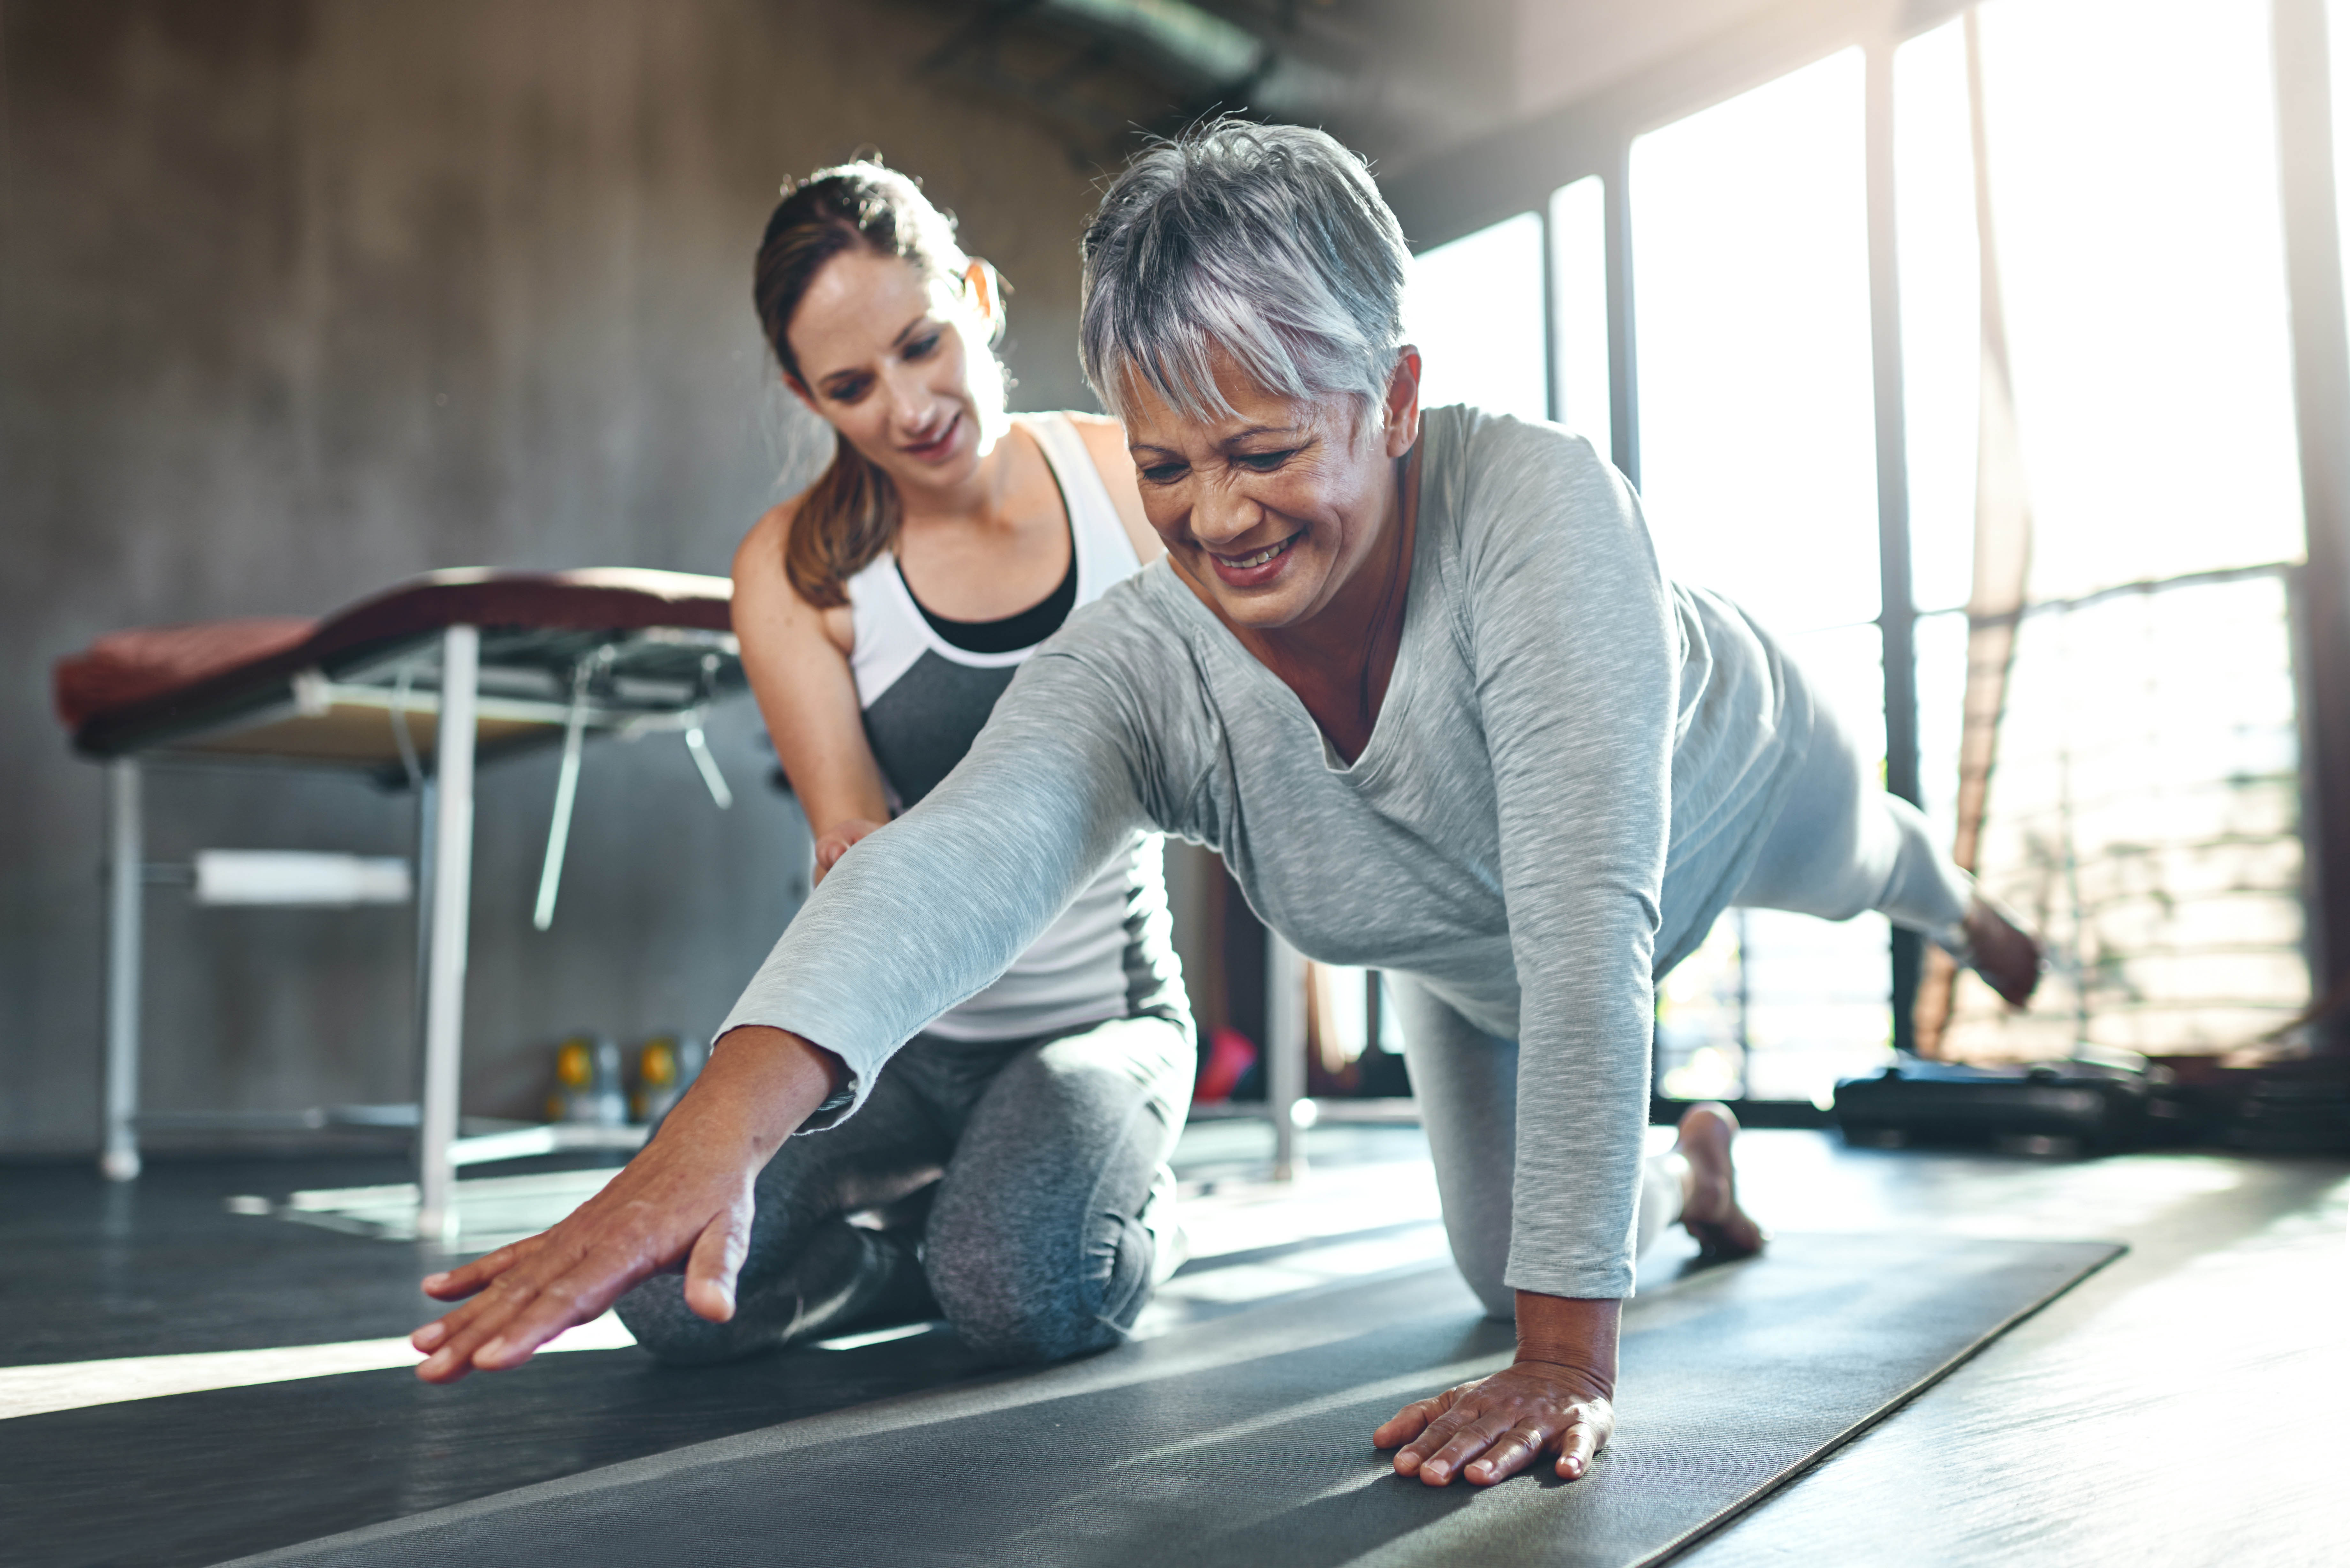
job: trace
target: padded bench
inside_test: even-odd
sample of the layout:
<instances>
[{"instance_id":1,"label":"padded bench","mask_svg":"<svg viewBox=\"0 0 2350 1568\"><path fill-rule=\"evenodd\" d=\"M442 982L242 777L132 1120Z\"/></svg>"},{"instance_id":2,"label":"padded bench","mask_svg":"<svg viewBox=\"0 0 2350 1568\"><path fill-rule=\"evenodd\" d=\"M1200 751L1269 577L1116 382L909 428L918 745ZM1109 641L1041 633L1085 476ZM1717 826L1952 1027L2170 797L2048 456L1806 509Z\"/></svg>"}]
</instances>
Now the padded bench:
<instances>
[{"instance_id":1,"label":"padded bench","mask_svg":"<svg viewBox=\"0 0 2350 1568\"><path fill-rule=\"evenodd\" d=\"M320 619L264 618L129 630L109 636L55 666L55 703L78 753L109 767L109 954L102 1169L117 1180L138 1175L140 923L144 884L142 769L160 763L238 763L355 771L415 792L419 803L416 863L422 1089L417 1110L421 1236L453 1236L453 1170L469 1160L543 1152L542 1128L470 1140L458 1137L459 1070L471 872L475 763L560 745L564 754L533 923L551 924L585 738L589 734L681 733L717 805L732 799L702 735L707 709L745 688L724 578L635 568L536 573L469 568L417 577Z\"/></svg>"}]
</instances>

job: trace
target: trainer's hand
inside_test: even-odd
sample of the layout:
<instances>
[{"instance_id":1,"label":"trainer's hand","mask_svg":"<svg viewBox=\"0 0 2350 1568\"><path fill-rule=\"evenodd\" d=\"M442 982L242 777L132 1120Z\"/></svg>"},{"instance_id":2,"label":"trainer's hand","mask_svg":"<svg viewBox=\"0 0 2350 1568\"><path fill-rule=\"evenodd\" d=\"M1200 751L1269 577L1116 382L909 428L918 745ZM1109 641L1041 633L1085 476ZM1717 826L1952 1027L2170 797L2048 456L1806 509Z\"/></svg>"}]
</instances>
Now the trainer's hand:
<instances>
[{"instance_id":1,"label":"trainer's hand","mask_svg":"<svg viewBox=\"0 0 2350 1568\"><path fill-rule=\"evenodd\" d=\"M1396 1472L1440 1487L1463 1475L1474 1485L1491 1485L1520 1471L1545 1454L1556 1453L1556 1473L1569 1480L1583 1477L1612 1435L1615 1420L1612 1401L1620 1302L1565 1299L1519 1292L1520 1349L1515 1364L1503 1371L1408 1406L1372 1434L1375 1448L1400 1447L1393 1460Z\"/></svg>"},{"instance_id":2,"label":"trainer's hand","mask_svg":"<svg viewBox=\"0 0 2350 1568\"><path fill-rule=\"evenodd\" d=\"M743 1260L754 1213L753 1181L784 1138L834 1091L846 1071L836 1056L783 1031L755 1027L732 1030L719 1042L701 1076L663 1123L657 1137L598 1193L553 1229L423 1281L425 1293L461 1305L411 1334L411 1345L428 1357L416 1370L426 1382L452 1382L473 1371L517 1366L564 1329L592 1320L643 1278L684 1261L686 1301L699 1315L722 1323L733 1314L735 1277Z\"/></svg>"},{"instance_id":3,"label":"trainer's hand","mask_svg":"<svg viewBox=\"0 0 2350 1568\"><path fill-rule=\"evenodd\" d=\"M815 841L815 881L820 883L824 877L856 843L881 827L883 824L861 818L848 818L835 824Z\"/></svg>"}]
</instances>

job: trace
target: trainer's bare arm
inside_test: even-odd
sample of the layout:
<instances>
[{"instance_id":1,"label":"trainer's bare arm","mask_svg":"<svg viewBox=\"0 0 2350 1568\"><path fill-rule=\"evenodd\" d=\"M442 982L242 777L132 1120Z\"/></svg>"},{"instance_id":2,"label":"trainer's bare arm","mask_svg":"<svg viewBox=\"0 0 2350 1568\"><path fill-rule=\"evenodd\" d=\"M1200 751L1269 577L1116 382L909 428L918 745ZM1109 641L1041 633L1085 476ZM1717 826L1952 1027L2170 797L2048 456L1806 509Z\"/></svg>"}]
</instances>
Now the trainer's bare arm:
<instances>
[{"instance_id":1,"label":"trainer's bare arm","mask_svg":"<svg viewBox=\"0 0 2350 1568\"><path fill-rule=\"evenodd\" d=\"M854 639L848 607L818 607L801 596L785 573L784 548L795 504L787 502L770 510L746 535L733 562L733 619L746 674L779 760L805 814L815 846L815 877L819 882L850 846L889 819L885 784L863 729L860 705L849 660Z\"/></svg>"}]
</instances>

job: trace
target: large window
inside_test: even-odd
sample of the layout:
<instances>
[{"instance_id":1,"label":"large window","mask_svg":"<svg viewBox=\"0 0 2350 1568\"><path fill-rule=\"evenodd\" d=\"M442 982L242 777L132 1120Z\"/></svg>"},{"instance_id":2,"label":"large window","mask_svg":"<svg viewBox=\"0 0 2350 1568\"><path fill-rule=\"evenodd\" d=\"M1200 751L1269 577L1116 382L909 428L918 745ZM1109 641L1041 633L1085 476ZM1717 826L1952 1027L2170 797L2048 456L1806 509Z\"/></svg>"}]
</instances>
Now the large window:
<instances>
[{"instance_id":1,"label":"large window","mask_svg":"<svg viewBox=\"0 0 2350 1568\"><path fill-rule=\"evenodd\" d=\"M2343 256L2350 259L2350 0L2329 0L2327 22L2329 51L2329 80L2332 85L2332 156L2335 184L2336 216ZM2345 284L2350 286L2350 261L2345 261Z\"/></svg>"},{"instance_id":2,"label":"large window","mask_svg":"<svg viewBox=\"0 0 2350 1568\"><path fill-rule=\"evenodd\" d=\"M1883 687L1867 255L1863 59L1851 50L1638 139L1629 161L1643 501L1669 572L1732 598L1774 631L1856 732L1866 755L1884 755ZM1660 989L1659 1082L1669 1095L1820 1099L1838 1077L1881 1062L1890 1046L1888 930L1879 916L1837 924L1775 911L1733 911Z\"/></svg>"},{"instance_id":3,"label":"large window","mask_svg":"<svg viewBox=\"0 0 2350 1568\"><path fill-rule=\"evenodd\" d=\"M1613 452L1612 404L1606 255L1605 189L1598 176L1586 176L1558 190L1551 199L1551 324L1554 418L1587 437L1604 457Z\"/></svg>"},{"instance_id":4,"label":"large window","mask_svg":"<svg viewBox=\"0 0 2350 1568\"><path fill-rule=\"evenodd\" d=\"M2282 565L2299 557L2302 539L2267 7L2219 0L1996 0L1979 13L1988 189L2033 537L2026 607L2009 678L1978 867L1987 887L2053 938L2061 961L2030 1015L2012 1017L1972 979L1961 980L1948 1048L1976 1058L2061 1056L2080 1038L2158 1052L2228 1048L2272 1028L2307 996L2299 898L2298 753ZM1905 43L1896 56L1897 202L1917 601L1928 613L1918 628L1923 776L1928 807L1946 835L1952 826L1975 495L1981 284L1964 26L1955 22Z\"/></svg>"},{"instance_id":5,"label":"large window","mask_svg":"<svg viewBox=\"0 0 2350 1568\"><path fill-rule=\"evenodd\" d=\"M1422 406L1466 403L1529 419L1545 419L1548 404L1544 299L1543 226L1540 217L1529 212L1416 255L1405 298L1405 327L1423 358Z\"/></svg>"},{"instance_id":6,"label":"large window","mask_svg":"<svg viewBox=\"0 0 2350 1568\"><path fill-rule=\"evenodd\" d=\"M2033 1011L2019 1018L1963 976L1942 1047L1978 1059L2064 1054L2084 1040L2161 1053L2223 1049L2254 1042L2307 1001L2292 580L2303 552L2270 6L2248 0L1988 0L1976 10L1974 93L1966 23L1943 24L1892 48L1889 116L1869 123L1867 58L1854 47L1629 140L1619 162L1555 190L1540 219L1529 213L1421 257L1411 319L1430 358L1430 394L1555 417L1612 452L1628 389L1643 503L1669 572L1737 600L1776 634L1873 753L1885 754L1886 625L1912 629L1922 805L1944 844L1957 836L1958 755L1970 668L1998 639L1970 621L1983 465L2030 515L2021 606L2003 681L1973 679L2002 700L1978 854L1981 882L2051 938L2056 965ZM1874 916L1843 925L1736 911L1659 987L1659 1074L1667 1094L1824 1099L1836 1077L1882 1061L1892 1038L1887 928ZM1877 382L1870 256L1869 139L1888 128L1900 382ZM1903 429L1908 601L1881 605L1877 437ZM2345 251L2350 249L2350 104L2337 87L2334 153ZM2333 82L2350 83L2350 0L2329 0ZM1987 377L1985 299L2001 305L2008 380ZM1531 330L1546 277L1527 248L1547 232L1547 330ZM1607 230L1611 193L1629 214L1628 238ZM1632 305L1627 331L1610 333L1611 296Z\"/></svg>"}]
</instances>

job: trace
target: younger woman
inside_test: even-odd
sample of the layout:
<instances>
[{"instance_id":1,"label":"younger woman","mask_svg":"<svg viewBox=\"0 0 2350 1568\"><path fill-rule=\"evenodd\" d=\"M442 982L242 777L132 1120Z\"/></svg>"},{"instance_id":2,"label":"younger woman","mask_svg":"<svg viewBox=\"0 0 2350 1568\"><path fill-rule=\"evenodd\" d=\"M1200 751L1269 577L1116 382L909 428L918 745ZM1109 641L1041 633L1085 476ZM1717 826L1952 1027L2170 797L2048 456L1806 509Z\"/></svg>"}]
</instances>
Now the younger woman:
<instances>
[{"instance_id":1,"label":"younger woman","mask_svg":"<svg viewBox=\"0 0 2350 1568\"><path fill-rule=\"evenodd\" d=\"M989 349L1004 327L1001 286L987 265L962 254L950 221L904 175L869 161L823 171L787 193L771 218L756 260L755 305L788 389L837 432L835 460L816 484L763 516L735 556L733 619L755 696L816 841L819 880L863 836L920 801L959 763L1020 664L1070 613L1163 552L1143 514L1122 432L1113 421L1064 413L1008 418L1001 368ZM708 1361L820 1334L879 1313L946 1315L982 1351L1008 1361L1058 1357L1113 1342L1135 1321L1155 1275L1170 1268L1168 1158L1180 1127L1195 1061L1191 1027L1170 939L1158 837L1135 833L1001 978L959 1001L899 1051L859 1114L816 1136L789 1139L760 1172L734 1315L715 1324L688 1309L678 1275L656 1275L618 1303L639 1343L666 1360ZM849 1223L858 1210L879 1211L886 1229Z\"/></svg>"}]
</instances>

